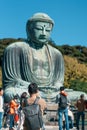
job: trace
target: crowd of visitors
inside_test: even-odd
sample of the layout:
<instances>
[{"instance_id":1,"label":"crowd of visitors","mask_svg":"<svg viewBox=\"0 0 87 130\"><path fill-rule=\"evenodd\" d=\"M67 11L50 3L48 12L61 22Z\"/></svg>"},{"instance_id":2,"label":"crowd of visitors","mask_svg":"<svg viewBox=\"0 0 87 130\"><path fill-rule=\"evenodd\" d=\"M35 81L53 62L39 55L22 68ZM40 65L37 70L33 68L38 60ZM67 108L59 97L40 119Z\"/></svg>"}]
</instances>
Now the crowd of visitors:
<instances>
[{"instance_id":1,"label":"crowd of visitors","mask_svg":"<svg viewBox=\"0 0 87 130\"><path fill-rule=\"evenodd\" d=\"M9 127L9 130L31 130L31 128L29 128L29 123L25 117L25 114L23 110L26 107L30 107L30 105L37 104L39 105L41 110L42 116L43 118L43 111L47 108L47 104L45 100L40 97L39 91L38 87L36 83L31 83L28 87L28 94L27 92L23 92L20 98L18 95L15 95L13 99L9 102L8 103L4 103L4 93L3 88L0 88L0 130L1 130L2 127L7 128L5 127ZM60 92L56 97L56 102L58 105L58 120L59 130L65 129L66 127L66 130L70 130L69 129L74 127L74 117L73 113L70 109L70 102L67 97L67 93L64 90L64 86L60 87ZM87 104L83 94L81 94L79 99L76 101L75 106L77 110L76 119L76 124L77 130L79 130L79 126L80 116L82 120L82 130L85 130L84 125L85 118L85 114L86 104ZM41 130L45 130L45 126L44 121L41 126ZM38 100L36 104L36 102L37 97L40 99ZM40 130L39 128L38 130Z\"/></svg>"},{"instance_id":2,"label":"crowd of visitors","mask_svg":"<svg viewBox=\"0 0 87 130\"><path fill-rule=\"evenodd\" d=\"M27 130L27 129L29 130L29 127L26 118L25 120L25 115L23 111L23 107L24 109L28 104L30 105L34 104L35 101L38 96L39 98L39 99L37 103L35 104L38 104L39 107L40 105L41 115L43 115L43 111L44 111L46 107L46 103L44 99L41 98L39 94L39 90L37 84L35 83L31 83L28 88L28 94L27 92L23 92L20 98L18 95L14 95L13 99L9 100L11 101L7 103L4 103L4 99L3 90L4 89L0 88L0 130L1 130L2 126L5 127L3 128L9 127L9 130L24 130L22 129ZM42 123L42 126L43 130L45 130L44 123ZM30 130L32 130L31 128Z\"/></svg>"}]
</instances>

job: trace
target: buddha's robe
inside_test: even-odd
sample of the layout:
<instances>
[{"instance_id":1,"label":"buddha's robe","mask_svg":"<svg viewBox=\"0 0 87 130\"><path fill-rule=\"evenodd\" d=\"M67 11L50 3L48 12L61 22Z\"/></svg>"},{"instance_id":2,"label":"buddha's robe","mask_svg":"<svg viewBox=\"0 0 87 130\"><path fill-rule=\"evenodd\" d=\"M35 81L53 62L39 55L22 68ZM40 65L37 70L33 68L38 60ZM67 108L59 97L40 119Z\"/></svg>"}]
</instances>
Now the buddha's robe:
<instances>
[{"instance_id":1,"label":"buddha's robe","mask_svg":"<svg viewBox=\"0 0 87 130\"><path fill-rule=\"evenodd\" d=\"M25 42L15 42L7 47L4 52L3 61L2 71L3 77L3 84L5 100L8 102L13 96L13 95L18 94L19 96L23 93L22 92L28 91L28 85L32 82L34 82L38 84L40 91L41 96L48 101L52 101L55 97L60 86L63 85L64 79L64 61L62 55L59 50L49 45L48 44L44 45L44 57L42 52L42 56L41 53L42 49L39 50L31 47L29 43ZM37 52L39 52L39 56L38 54ZM44 58L45 56L45 60Z\"/></svg>"}]
</instances>

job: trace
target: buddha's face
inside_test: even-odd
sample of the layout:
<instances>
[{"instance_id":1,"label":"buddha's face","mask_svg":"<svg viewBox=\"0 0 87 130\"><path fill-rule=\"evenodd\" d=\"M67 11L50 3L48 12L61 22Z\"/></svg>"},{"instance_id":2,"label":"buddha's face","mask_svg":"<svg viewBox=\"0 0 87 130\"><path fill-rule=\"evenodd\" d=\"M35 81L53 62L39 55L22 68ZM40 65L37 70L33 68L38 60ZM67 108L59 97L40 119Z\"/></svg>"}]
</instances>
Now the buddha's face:
<instances>
[{"instance_id":1,"label":"buddha's face","mask_svg":"<svg viewBox=\"0 0 87 130\"><path fill-rule=\"evenodd\" d=\"M31 40L37 43L47 43L50 37L50 35L52 28L52 24L47 22L38 22L40 21L36 22L33 23L31 28L32 28L30 32L30 36Z\"/></svg>"}]
</instances>

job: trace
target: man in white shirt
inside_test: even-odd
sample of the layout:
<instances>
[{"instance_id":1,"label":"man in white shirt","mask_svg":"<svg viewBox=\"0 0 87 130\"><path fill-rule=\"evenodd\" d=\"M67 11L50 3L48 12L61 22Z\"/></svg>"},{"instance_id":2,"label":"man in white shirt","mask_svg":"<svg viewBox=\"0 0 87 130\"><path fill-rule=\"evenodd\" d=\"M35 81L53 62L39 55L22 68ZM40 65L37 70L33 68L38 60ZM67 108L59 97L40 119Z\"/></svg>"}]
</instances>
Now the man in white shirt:
<instances>
[{"instance_id":1,"label":"man in white shirt","mask_svg":"<svg viewBox=\"0 0 87 130\"><path fill-rule=\"evenodd\" d=\"M3 111L3 88L0 88L0 130L1 130L2 126L3 116L4 109Z\"/></svg>"}]
</instances>

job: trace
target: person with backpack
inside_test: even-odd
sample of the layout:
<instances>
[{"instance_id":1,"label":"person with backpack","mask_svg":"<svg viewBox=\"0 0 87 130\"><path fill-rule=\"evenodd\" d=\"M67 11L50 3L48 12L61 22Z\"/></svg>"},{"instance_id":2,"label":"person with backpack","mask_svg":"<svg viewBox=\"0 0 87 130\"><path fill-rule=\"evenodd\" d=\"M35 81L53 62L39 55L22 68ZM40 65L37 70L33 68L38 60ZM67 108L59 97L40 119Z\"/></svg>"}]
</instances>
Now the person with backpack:
<instances>
[{"instance_id":1,"label":"person with backpack","mask_svg":"<svg viewBox=\"0 0 87 130\"><path fill-rule=\"evenodd\" d=\"M62 118L64 113L65 120L65 124L66 130L69 130L69 126L68 115L68 106L67 108L68 104L67 94L64 90L64 86L61 86L60 88L60 92L56 97L56 103L58 103L58 118L59 130L62 130L63 126L63 119Z\"/></svg>"},{"instance_id":2,"label":"person with backpack","mask_svg":"<svg viewBox=\"0 0 87 130\"><path fill-rule=\"evenodd\" d=\"M42 120L43 112L46 108L46 104L45 100L41 98L39 94L39 90L37 84L35 83L31 83L28 87L28 91L30 96L31 97L27 99L26 104L23 109L25 117L24 126L24 130L41 130L41 129L43 130L44 129L43 125L44 127L43 118Z\"/></svg>"}]
</instances>

